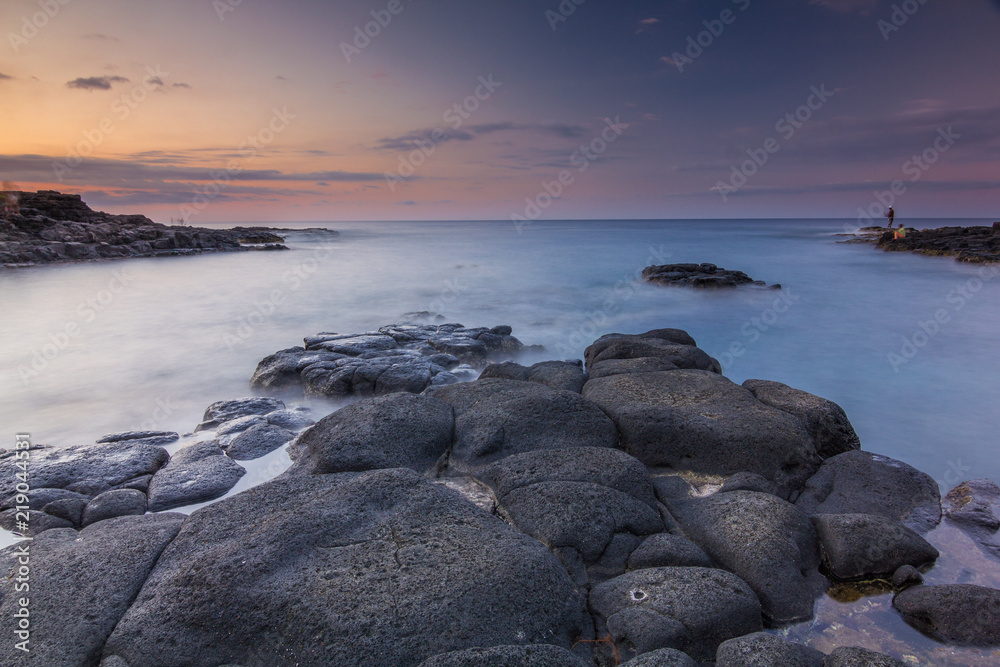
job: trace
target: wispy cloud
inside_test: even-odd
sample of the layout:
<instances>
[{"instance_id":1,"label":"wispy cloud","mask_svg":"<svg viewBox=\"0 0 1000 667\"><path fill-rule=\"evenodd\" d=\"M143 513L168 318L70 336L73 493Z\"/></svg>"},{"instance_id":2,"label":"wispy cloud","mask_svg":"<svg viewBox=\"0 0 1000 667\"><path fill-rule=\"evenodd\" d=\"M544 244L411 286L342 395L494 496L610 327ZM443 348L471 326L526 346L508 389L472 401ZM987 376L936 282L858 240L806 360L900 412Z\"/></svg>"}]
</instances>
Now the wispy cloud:
<instances>
[{"instance_id":1,"label":"wispy cloud","mask_svg":"<svg viewBox=\"0 0 1000 667\"><path fill-rule=\"evenodd\" d=\"M479 137L500 132L535 132L568 139L576 139L586 135L586 126L554 122L530 124L510 122L497 122L465 126L459 130L426 129L413 131L399 136L382 138L375 145L376 150L399 151L412 150L429 141L438 144L453 140L464 141L471 141ZM443 130L444 136L439 135ZM435 141L434 136L439 137Z\"/></svg>"},{"instance_id":2,"label":"wispy cloud","mask_svg":"<svg viewBox=\"0 0 1000 667\"><path fill-rule=\"evenodd\" d=\"M102 77L83 77L67 82L66 86L70 88L89 90L110 90L113 84L118 83L127 83L129 79L119 76L106 76Z\"/></svg>"},{"instance_id":3,"label":"wispy cloud","mask_svg":"<svg viewBox=\"0 0 1000 667\"><path fill-rule=\"evenodd\" d=\"M9 80L15 78L11 76L4 73L0 72L0 80Z\"/></svg>"},{"instance_id":4,"label":"wispy cloud","mask_svg":"<svg viewBox=\"0 0 1000 667\"><path fill-rule=\"evenodd\" d=\"M172 87L177 88L181 88L190 89L193 87L189 84L184 82L180 82L172 84Z\"/></svg>"}]
</instances>

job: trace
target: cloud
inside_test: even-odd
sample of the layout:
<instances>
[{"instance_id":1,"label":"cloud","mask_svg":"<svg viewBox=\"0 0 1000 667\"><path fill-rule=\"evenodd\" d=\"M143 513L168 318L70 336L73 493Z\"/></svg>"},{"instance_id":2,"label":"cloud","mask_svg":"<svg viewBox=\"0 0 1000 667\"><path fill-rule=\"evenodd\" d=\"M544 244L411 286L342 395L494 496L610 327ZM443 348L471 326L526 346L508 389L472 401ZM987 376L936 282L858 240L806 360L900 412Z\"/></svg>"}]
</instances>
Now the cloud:
<instances>
[{"instance_id":1,"label":"cloud","mask_svg":"<svg viewBox=\"0 0 1000 667\"><path fill-rule=\"evenodd\" d=\"M0 80L10 80L15 78L11 76L0 72Z\"/></svg>"},{"instance_id":2,"label":"cloud","mask_svg":"<svg viewBox=\"0 0 1000 667\"><path fill-rule=\"evenodd\" d=\"M180 82L172 84L172 87L179 88L191 89L193 87L189 84L184 82Z\"/></svg>"},{"instance_id":3,"label":"cloud","mask_svg":"<svg viewBox=\"0 0 1000 667\"><path fill-rule=\"evenodd\" d=\"M661 20L656 18L647 18L639 21L640 24L645 25L651 25L656 24L661 22Z\"/></svg>"},{"instance_id":4,"label":"cloud","mask_svg":"<svg viewBox=\"0 0 1000 667\"><path fill-rule=\"evenodd\" d=\"M397 205L412 206L416 205L416 202L412 200L407 200L403 201L395 202L396 204Z\"/></svg>"},{"instance_id":5,"label":"cloud","mask_svg":"<svg viewBox=\"0 0 1000 667\"><path fill-rule=\"evenodd\" d=\"M554 122L529 124L509 122L498 122L464 126L462 130L444 130L440 128L413 131L399 136L383 138L376 142L375 149L400 152L413 150L428 143L439 144L454 140L463 141L471 141L481 136L510 131L542 133L562 138L575 139L585 135L587 130L585 126Z\"/></svg>"},{"instance_id":6,"label":"cloud","mask_svg":"<svg viewBox=\"0 0 1000 667\"><path fill-rule=\"evenodd\" d=\"M102 33L88 33L82 35L82 38L90 40L101 41L108 41L119 42L119 39Z\"/></svg>"},{"instance_id":7,"label":"cloud","mask_svg":"<svg viewBox=\"0 0 1000 667\"><path fill-rule=\"evenodd\" d=\"M66 86L70 88L89 90L110 90L113 83L127 83L129 79L119 76L107 76L105 77L81 77L67 83Z\"/></svg>"}]
</instances>

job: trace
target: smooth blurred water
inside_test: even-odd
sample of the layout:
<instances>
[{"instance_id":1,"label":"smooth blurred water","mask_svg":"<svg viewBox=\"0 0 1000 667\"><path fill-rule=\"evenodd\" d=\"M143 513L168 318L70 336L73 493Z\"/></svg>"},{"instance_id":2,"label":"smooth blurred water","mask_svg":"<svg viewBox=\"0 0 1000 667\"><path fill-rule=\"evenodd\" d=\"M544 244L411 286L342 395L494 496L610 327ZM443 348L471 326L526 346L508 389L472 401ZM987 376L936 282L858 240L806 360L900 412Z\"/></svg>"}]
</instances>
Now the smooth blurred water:
<instances>
[{"instance_id":1,"label":"smooth blurred water","mask_svg":"<svg viewBox=\"0 0 1000 667\"><path fill-rule=\"evenodd\" d=\"M429 310L470 326L511 324L521 341L546 345L550 358L578 357L594 338L609 331L638 332L661 327L686 328L706 350L726 363L726 375L738 382L751 378L774 379L834 400L845 408L867 449L899 458L925 470L949 488L962 479L987 476L1000 481L1000 459L996 455L1000 397L1000 278L975 282L982 268L940 258L876 251L871 246L836 244L848 221L693 221L537 222L518 233L509 222L331 223L341 236L292 235L290 252L255 252L52 266L0 271L0 397L0 446L13 446L15 432L30 432L34 442L60 445L91 442L104 433L142 427L190 432L209 402L246 395L250 376L260 358L320 331L360 332L399 320L405 312ZM649 286L635 281L643 266L671 262L712 262L785 287L781 292L751 289L709 292ZM941 309L948 320L903 364L895 369L887 358ZM991 221L950 221L954 224L987 224Z\"/></svg>"}]
</instances>

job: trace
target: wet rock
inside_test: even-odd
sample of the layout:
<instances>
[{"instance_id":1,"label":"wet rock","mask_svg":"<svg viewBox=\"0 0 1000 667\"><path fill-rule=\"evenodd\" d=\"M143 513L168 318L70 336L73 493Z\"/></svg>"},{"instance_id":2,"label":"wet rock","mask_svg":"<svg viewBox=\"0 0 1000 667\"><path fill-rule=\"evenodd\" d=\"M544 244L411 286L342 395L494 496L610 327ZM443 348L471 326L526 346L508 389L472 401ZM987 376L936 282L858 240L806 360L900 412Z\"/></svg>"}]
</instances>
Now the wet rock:
<instances>
[{"instance_id":1,"label":"wet rock","mask_svg":"<svg viewBox=\"0 0 1000 667\"><path fill-rule=\"evenodd\" d=\"M673 516L680 522L686 535L707 553L715 564L733 572L749 584L759 599L765 616L775 625L810 619L813 614L814 601L825 590L825 580L818 572L820 556L816 533L808 517L793 505L772 495L746 491L715 494L702 499L670 500L668 506Z\"/></svg>"},{"instance_id":2,"label":"wet rock","mask_svg":"<svg viewBox=\"0 0 1000 667\"><path fill-rule=\"evenodd\" d=\"M827 459L816 474L809 479L795 505L808 514L874 514L898 521L921 534L936 526L941 517L940 492L937 484L931 477L900 461L863 451L851 451Z\"/></svg>"},{"instance_id":3,"label":"wet rock","mask_svg":"<svg viewBox=\"0 0 1000 667\"><path fill-rule=\"evenodd\" d=\"M47 531L30 543L30 602L31 624L30 650L31 664L61 667L98 664L103 644L131 603L165 547L178 531L185 517L174 514L119 517L91 525L79 532L66 529ZM15 579L0 580L0 611L7 620L13 618L22 594L14 590ZM25 664L23 652L16 649L14 640L0 642L0 663L7 665ZM21 544L0 551L0 571L7 572L16 564Z\"/></svg>"},{"instance_id":4,"label":"wet rock","mask_svg":"<svg viewBox=\"0 0 1000 667\"><path fill-rule=\"evenodd\" d=\"M402 393L360 400L322 419L299 438L290 454L295 461L292 472L320 474L406 467L422 474L434 470L451 445L454 428L453 410L450 405L436 398Z\"/></svg>"},{"instance_id":5,"label":"wet rock","mask_svg":"<svg viewBox=\"0 0 1000 667\"><path fill-rule=\"evenodd\" d=\"M182 664L194 667L228 664L357 664L361 655L366 665L410 667L439 654L490 645L549 643L567 649L583 631L584 605L557 559L541 545L439 485L429 483L411 471L399 469L332 475L281 477L192 513L104 647L104 659L116 656L132 667L155 667Z\"/></svg>"},{"instance_id":6,"label":"wet rock","mask_svg":"<svg viewBox=\"0 0 1000 667\"><path fill-rule=\"evenodd\" d=\"M590 667L590 664L562 647L548 645L517 646L496 646L488 648L475 648L435 656L424 661L419 667Z\"/></svg>"},{"instance_id":7,"label":"wet rock","mask_svg":"<svg viewBox=\"0 0 1000 667\"><path fill-rule=\"evenodd\" d=\"M566 390L580 393L587 378L586 374L579 363L558 361L547 361L538 363L530 367L526 367L514 362L506 362L488 365L480 375L480 379L504 379L537 382L555 389Z\"/></svg>"},{"instance_id":8,"label":"wet rock","mask_svg":"<svg viewBox=\"0 0 1000 667\"><path fill-rule=\"evenodd\" d=\"M945 517L964 531L987 553L996 558L1000 558L1000 496L1000 488L987 478L963 482L947 493L943 501Z\"/></svg>"},{"instance_id":9,"label":"wet rock","mask_svg":"<svg viewBox=\"0 0 1000 667\"><path fill-rule=\"evenodd\" d=\"M665 648L642 654L624 663L621 667L698 667L697 663L686 654L680 651L668 648Z\"/></svg>"},{"instance_id":10,"label":"wet rock","mask_svg":"<svg viewBox=\"0 0 1000 667\"><path fill-rule=\"evenodd\" d=\"M728 639L762 630L760 605L752 590L737 576L721 570L691 567L667 567L634 571L605 582L594 588L590 596L590 605L598 623L598 635L602 637L604 627L615 628L611 635L623 656L630 659L633 655L663 648L678 649L699 660L712 660L719 644Z\"/></svg>"},{"instance_id":11,"label":"wet rock","mask_svg":"<svg viewBox=\"0 0 1000 667\"><path fill-rule=\"evenodd\" d=\"M110 490L97 496L87 503L82 515L82 525L86 526L104 520L120 516L145 514L147 506L147 499L145 494L139 491L131 489Z\"/></svg>"},{"instance_id":12,"label":"wet rock","mask_svg":"<svg viewBox=\"0 0 1000 667\"><path fill-rule=\"evenodd\" d=\"M667 533L659 533L648 537L629 555L628 566L630 570L671 566L682 567L701 567L710 568L712 564L707 554L698 546L684 537Z\"/></svg>"},{"instance_id":13,"label":"wet rock","mask_svg":"<svg viewBox=\"0 0 1000 667\"><path fill-rule=\"evenodd\" d=\"M91 445L41 449L34 452L31 459L31 484L36 488L54 488L74 490L89 495L95 495L134 478L153 473L165 463L168 457L164 449L150 445L112 442ZM16 488L18 467L12 458L0 459L0 496L8 497L14 494Z\"/></svg>"},{"instance_id":14,"label":"wet rock","mask_svg":"<svg viewBox=\"0 0 1000 667\"><path fill-rule=\"evenodd\" d=\"M551 389L538 383L510 380L488 379L436 389L433 396L454 406L455 430L454 442L448 465L457 470L470 472L508 456L534 450L574 447L614 447L618 440L618 433L613 422L596 406L576 393Z\"/></svg>"},{"instance_id":15,"label":"wet rock","mask_svg":"<svg viewBox=\"0 0 1000 667\"><path fill-rule=\"evenodd\" d=\"M86 499L82 498L68 498L51 502L44 506L43 512L48 515L69 521L75 527L80 529L84 510L88 503Z\"/></svg>"},{"instance_id":16,"label":"wet rock","mask_svg":"<svg viewBox=\"0 0 1000 667\"><path fill-rule=\"evenodd\" d=\"M594 379L616 375L635 373L655 372L676 370L680 367L668 360L656 357L642 357L630 359L606 359L589 366L589 378Z\"/></svg>"},{"instance_id":17,"label":"wet rock","mask_svg":"<svg viewBox=\"0 0 1000 667\"><path fill-rule=\"evenodd\" d=\"M752 285L758 282L741 271L727 270L710 263L695 264L691 263L648 266L642 272L642 277L644 281L659 285L692 287L699 288L729 288L744 285Z\"/></svg>"},{"instance_id":18,"label":"wet rock","mask_svg":"<svg viewBox=\"0 0 1000 667\"><path fill-rule=\"evenodd\" d=\"M829 571L836 579L845 580L890 576L903 565L922 566L933 562L939 555L937 550L916 533L896 521L875 515L865 514L822 514L812 516L822 547L823 560Z\"/></svg>"},{"instance_id":19,"label":"wet rock","mask_svg":"<svg viewBox=\"0 0 1000 667\"><path fill-rule=\"evenodd\" d=\"M316 422L307 416L309 411L303 408L288 410L280 410L269 413L265 416L267 423L286 429L293 432L298 432L314 424Z\"/></svg>"},{"instance_id":20,"label":"wet rock","mask_svg":"<svg viewBox=\"0 0 1000 667\"><path fill-rule=\"evenodd\" d=\"M907 623L928 636L942 643L979 646L1000 646L1000 590L971 585L954 585L918 586L906 589L895 596L893 604Z\"/></svg>"},{"instance_id":21,"label":"wet rock","mask_svg":"<svg viewBox=\"0 0 1000 667\"><path fill-rule=\"evenodd\" d=\"M718 362L694 344L694 340L685 332L672 329L662 329L636 335L610 334L601 337L585 350L586 366L588 370L610 360L658 360L662 363L668 363L682 369L694 369L721 372L721 368ZM655 362L645 361L645 365Z\"/></svg>"},{"instance_id":22,"label":"wet rock","mask_svg":"<svg viewBox=\"0 0 1000 667\"><path fill-rule=\"evenodd\" d=\"M250 427L235 436L224 449L227 455L234 460L241 461L257 459L281 447L293 439L295 434L283 428L269 424L265 422Z\"/></svg>"},{"instance_id":23,"label":"wet rock","mask_svg":"<svg viewBox=\"0 0 1000 667\"><path fill-rule=\"evenodd\" d=\"M900 589L913 585L918 585L923 583L923 577L919 571L911 565L901 565L893 574L891 580L894 587Z\"/></svg>"},{"instance_id":24,"label":"wet rock","mask_svg":"<svg viewBox=\"0 0 1000 667\"><path fill-rule=\"evenodd\" d=\"M775 482L784 492L801 486L819 466L820 461L811 438L797 418L760 402L747 390L716 373L699 370L678 370L665 372L619 375L589 380L584 388L583 396L594 402L613 419L621 434L621 448L649 466L660 466L703 473L728 475L740 472L753 472Z\"/></svg>"},{"instance_id":25,"label":"wet rock","mask_svg":"<svg viewBox=\"0 0 1000 667\"><path fill-rule=\"evenodd\" d=\"M36 536L46 531L56 528L72 528L73 524L68 520L47 514L41 511L29 510L27 514L27 521L24 520L24 512L19 513L16 509L8 509L0 513L0 528L28 537Z\"/></svg>"},{"instance_id":26,"label":"wet rock","mask_svg":"<svg viewBox=\"0 0 1000 667\"><path fill-rule=\"evenodd\" d=\"M164 467L154 475L149 485L147 511L156 512L215 499L225 495L247 471L225 455L216 441L209 441L191 445L177 452Z\"/></svg>"},{"instance_id":27,"label":"wet rock","mask_svg":"<svg viewBox=\"0 0 1000 667\"><path fill-rule=\"evenodd\" d=\"M264 415L274 411L284 409L285 405L282 401L272 398L256 397L222 401L211 404L205 411L202 421L196 428L196 432L211 429L231 420L252 415Z\"/></svg>"},{"instance_id":28,"label":"wet rock","mask_svg":"<svg viewBox=\"0 0 1000 667\"><path fill-rule=\"evenodd\" d=\"M258 415L240 417L224 422L215 429L216 436L221 436L241 433L251 427L268 423L264 415Z\"/></svg>"},{"instance_id":29,"label":"wet rock","mask_svg":"<svg viewBox=\"0 0 1000 667\"><path fill-rule=\"evenodd\" d=\"M906 664L889 656L859 647L839 647L831 652L826 658L823 667L906 667Z\"/></svg>"},{"instance_id":30,"label":"wet rock","mask_svg":"<svg viewBox=\"0 0 1000 667\"><path fill-rule=\"evenodd\" d=\"M761 380L748 380L741 385L752 392L757 399L766 404L798 417L814 441L817 453L825 459L848 451L861 449L860 441L844 410L834 402L777 382Z\"/></svg>"},{"instance_id":31,"label":"wet rock","mask_svg":"<svg viewBox=\"0 0 1000 667\"><path fill-rule=\"evenodd\" d=\"M763 633L755 633L723 642L719 647L716 656L716 667L824 667L825 654L800 644L785 641L775 636Z\"/></svg>"},{"instance_id":32,"label":"wet rock","mask_svg":"<svg viewBox=\"0 0 1000 667\"><path fill-rule=\"evenodd\" d=\"M179 439L179 434L175 432L155 431L132 431L109 434L104 436L97 441L97 443L120 442L128 442L132 444L145 444L155 446L163 446L171 444L175 442Z\"/></svg>"}]
</instances>

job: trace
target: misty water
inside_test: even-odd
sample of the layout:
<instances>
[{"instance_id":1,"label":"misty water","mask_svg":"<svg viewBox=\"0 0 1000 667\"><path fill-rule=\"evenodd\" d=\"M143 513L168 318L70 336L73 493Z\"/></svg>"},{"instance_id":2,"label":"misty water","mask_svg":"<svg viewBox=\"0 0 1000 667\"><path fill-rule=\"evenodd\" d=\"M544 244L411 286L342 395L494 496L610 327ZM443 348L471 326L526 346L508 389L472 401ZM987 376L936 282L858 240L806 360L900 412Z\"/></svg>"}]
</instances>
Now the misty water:
<instances>
[{"instance_id":1,"label":"misty water","mask_svg":"<svg viewBox=\"0 0 1000 667\"><path fill-rule=\"evenodd\" d=\"M870 246L838 243L851 221L538 222L518 232L511 224L446 222L329 224L340 236L300 232L288 236L289 252L253 252L25 268L0 272L0 366L3 376L0 422L5 443L12 447L17 433L29 433L34 443L61 446L91 442L106 433L140 428L191 432L210 402L248 395L248 380L260 359L320 331L361 332L400 320L406 312L430 311L471 327L510 324L522 342L546 346L545 358L581 358L586 346L603 333L674 327L688 330L737 383L752 378L776 380L836 401L847 411L866 449L901 459L932 475L946 491L963 479L987 477L1000 481L997 435L1000 431L1000 281L993 271L943 258L880 252ZM882 594L845 602L826 596L818 602L816 620L780 632L825 650L846 642L941 665L994 664L995 652L942 647L907 627L890 608L891 594ZM784 287L705 291L644 285L636 278L647 264L708 261ZM1000 586L1000 569L957 531L944 525L928 537L945 554L928 576L933 583L972 582ZM248 465L250 472L231 493L262 482L290 464L281 450ZM923 221L918 227L991 221ZM313 402L318 417L335 406Z\"/></svg>"}]
</instances>

